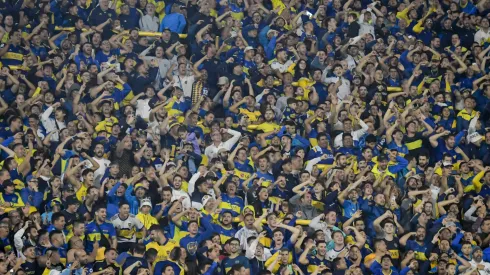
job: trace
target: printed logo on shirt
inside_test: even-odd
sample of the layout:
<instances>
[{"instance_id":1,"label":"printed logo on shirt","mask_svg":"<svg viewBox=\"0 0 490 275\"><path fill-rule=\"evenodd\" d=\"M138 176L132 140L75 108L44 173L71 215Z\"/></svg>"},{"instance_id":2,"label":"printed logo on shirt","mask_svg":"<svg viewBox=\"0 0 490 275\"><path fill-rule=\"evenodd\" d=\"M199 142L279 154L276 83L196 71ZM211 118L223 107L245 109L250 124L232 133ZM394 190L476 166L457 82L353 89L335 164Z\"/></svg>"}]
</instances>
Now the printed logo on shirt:
<instances>
[{"instance_id":1,"label":"printed logo on shirt","mask_svg":"<svg viewBox=\"0 0 490 275\"><path fill-rule=\"evenodd\" d=\"M188 251L190 255L195 255L195 254L197 250L197 243L195 242L189 242L187 245L187 251Z\"/></svg>"}]
</instances>

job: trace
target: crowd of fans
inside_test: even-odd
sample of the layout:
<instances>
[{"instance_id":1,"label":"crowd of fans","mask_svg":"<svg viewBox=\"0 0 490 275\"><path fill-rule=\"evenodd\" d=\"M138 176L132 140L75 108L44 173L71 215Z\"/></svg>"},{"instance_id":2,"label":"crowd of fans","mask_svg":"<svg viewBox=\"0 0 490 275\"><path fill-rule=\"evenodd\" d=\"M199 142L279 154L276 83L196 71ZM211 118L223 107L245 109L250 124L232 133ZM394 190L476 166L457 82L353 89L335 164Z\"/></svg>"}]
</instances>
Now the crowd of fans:
<instances>
[{"instance_id":1,"label":"crowd of fans","mask_svg":"<svg viewBox=\"0 0 490 275\"><path fill-rule=\"evenodd\" d=\"M384 0L372 2L368 0L76 0L5 0L0 2L0 275L210 275L435 274L490 274L490 0Z\"/></svg>"}]
</instances>

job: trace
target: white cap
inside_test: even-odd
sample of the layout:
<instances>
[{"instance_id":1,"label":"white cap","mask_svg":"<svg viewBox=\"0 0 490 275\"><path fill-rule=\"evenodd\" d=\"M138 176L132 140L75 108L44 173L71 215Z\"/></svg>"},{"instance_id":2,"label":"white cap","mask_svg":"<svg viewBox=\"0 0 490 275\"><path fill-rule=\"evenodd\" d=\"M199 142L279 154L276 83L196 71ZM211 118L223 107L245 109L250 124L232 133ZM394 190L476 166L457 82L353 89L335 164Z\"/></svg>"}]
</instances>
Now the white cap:
<instances>
[{"instance_id":1,"label":"white cap","mask_svg":"<svg viewBox=\"0 0 490 275\"><path fill-rule=\"evenodd\" d=\"M471 134L468 134L467 139L468 141L472 143L476 143L480 141L483 137L477 132L475 132Z\"/></svg>"},{"instance_id":2,"label":"white cap","mask_svg":"<svg viewBox=\"0 0 490 275\"><path fill-rule=\"evenodd\" d=\"M217 85L224 85L229 83L229 79L227 77L223 76L219 78L218 81Z\"/></svg>"},{"instance_id":3,"label":"white cap","mask_svg":"<svg viewBox=\"0 0 490 275\"><path fill-rule=\"evenodd\" d=\"M209 195L204 195L202 198L202 203L203 207L205 206L208 201L212 199L213 198Z\"/></svg>"},{"instance_id":4,"label":"white cap","mask_svg":"<svg viewBox=\"0 0 490 275\"><path fill-rule=\"evenodd\" d=\"M150 206L148 207L152 208L152 205L150 200L148 199L143 199L141 203L140 208L142 208L144 206Z\"/></svg>"},{"instance_id":5,"label":"white cap","mask_svg":"<svg viewBox=\"0 0 490 275\"><path fill-rule=\"evenodd\" d=\"M246 52L250 50L256 50L251 46L247 46L244 50L244 52Z\"/></svg>"}]
</instances>

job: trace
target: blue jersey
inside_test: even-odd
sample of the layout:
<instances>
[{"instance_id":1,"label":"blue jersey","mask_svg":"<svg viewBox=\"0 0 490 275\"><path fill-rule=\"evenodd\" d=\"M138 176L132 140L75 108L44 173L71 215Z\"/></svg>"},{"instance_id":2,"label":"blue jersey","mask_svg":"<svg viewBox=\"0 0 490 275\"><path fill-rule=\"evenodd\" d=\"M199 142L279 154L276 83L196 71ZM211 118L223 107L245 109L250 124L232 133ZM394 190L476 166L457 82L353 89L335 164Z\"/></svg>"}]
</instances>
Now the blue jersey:
<instances>
[{"instance_id":1,"label":"blue jersey","mask_svg":"<svg viewBox=\"0 0 490 275\"><path fill-rule=\"evenodd\" d=\"M93 244L98 240L100 244L101 236L101 234L105 234L104 235L111 243L111 239L116 237L116 231L112 223L105 222L102 224L98 226L94 220L87 225L85 230L86 238L86 247L85 247L87 252L92 252L93 250Z\"/></svg>"},{"instance_id":2,"label":"blue jersey","mask_svg":"<svg viewBox=\"0 0 490 275\"><path fill-rule=\"evenodd\" d=\"M360 209L360 203L358 202L354 202L350 200L345 200L343 205L344 213L344 217L349 218L351 218L354 213L358 210Z\"/></svg>"},{"instance_id":3,"label":"blue jersey","mask_svg":"<svg viewBox=\"0 0 490 275\"><path fill-rule=\"evenodd\" d=\"M225 271L225 273L227 273L232 269L233 265L238 264L242 265L246 268L244 269L249 269L250 267L248 258L246 258L246 257L241 255L234 258L225 258L222 262L222 267Z\"/></svg>"},{"instance_id":4,"label":"blue jersey","mask_svg":"<svg viewBox=\"0 0 490 275\"><path fill-rule=\"evenodd\" d=\"M249 160L246 160L243 164L237 161L234 162L235 167L234 172L235 175L240 179L240 183L242 183L251 176L254 172L254 171L253 167L249 164Z\"/></svg>"},{"instance_id":5,"label":"blue jersey","mask_svg":"<svg viewBox=\"0 0 490 275\"><path fill-rule=\"evenodd\" d=\"M404 144L403 144L400 146L399 146L393 141L387 145L387 148L390 150L394 149L397 150L399 155L403 157L404 156L408 154L409 154L409 152L408 147Z\"/></svg>"},{"instance_id":6,"label":"blue jersey","mask_svg":"<svg viewBox=\"0 0 490 275\"><path fill-rule=\"evenodd\" d=\"M209 239L214 232L214 228L213 226L207 218L201 218L200 220L204 227L205 227L205 231L200 234L199 233L195 236L193 238L190 234L181 239L179 243L180 247L182 247L186 249L188 256L186 256L190 259L194 260L197 256L196 253L200 243L204 240L205 240Z\"/></svg>"},{"instance_id":7,"label":"blue jersey","mask_svg":"<svg viewBox=\"0 0 490 275\"><path fill-rule=\"evenodd\" d=\"M3 65L3 66L16 65L22 65L24 59L24 55L27 55L29 52L20 45L16 46L10 44L7 53L6 53L1 57L1 61Z\"/></svg>"},{"instance_id":8,"label":"blue jersey","mask_svg":"<svg viewBox=\"0 0 490 275\"><path fill-rule=\"evenodd\" d=\"M235 217L241 214L241 212L244 207L244 203L243 199L239 196L231 197L226 194L222 194L221 196L222 200L220 207L227 210L231 210L232 215Z\"/></svg>"},{"instance_id":9,"label":"blue jersey","mask_svg":"<svg viewBox=\"0 0 490 275\"><path fill-rule=\"evenodd\" d=\"M425 255L425 253L427 249L427 247L425 243L421 245L417 242L413 240L407 240L407 242L405 248L406 251L411 250L415 251L414 252L415 259L423 261L426 261L427 259Z\"/></svg>"},{"instance_id":10,"label":"blue jersey","mask_svg":"<svg viewBox=\"0 0 490 275\"><path fill-rule=\"evenodd\" d=\"M438 142L438 146L434 149L433 153L434 152L435 161L441 161L443 157L444 154L450 154L453 159L453 163L455 163L459 160L462 160L462 156L460 154L456 153L454 149L448 149L443 139L439 139Z\"/></svg>"},{"instance_id":11,"label":"blue jersey","mask_svg":"<svg viewBox=\"0 0 490 275\"><path fill-rule=\"evenodd\" d=\"M326 156L327 154L327 158L320 161L318 164L327 165L332 165L334 162L334 156L332 151L326 148L322 148L319 146L314 146L309 152L307 158L307 160L311 160L315 158L320 157L325 154Z\"/></svg>"}]
</instances>

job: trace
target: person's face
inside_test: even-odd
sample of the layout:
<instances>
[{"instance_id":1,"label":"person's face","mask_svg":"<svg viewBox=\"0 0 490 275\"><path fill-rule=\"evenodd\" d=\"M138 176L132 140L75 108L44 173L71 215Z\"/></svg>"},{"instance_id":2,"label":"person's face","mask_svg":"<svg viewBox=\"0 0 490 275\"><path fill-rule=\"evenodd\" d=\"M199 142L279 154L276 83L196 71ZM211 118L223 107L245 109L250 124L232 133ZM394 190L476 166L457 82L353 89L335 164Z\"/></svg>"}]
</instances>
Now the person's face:
<instances>
[{"instance_id":1,"label":"person's face","mask_svg":"<svg viewBox=\"0 0 490 275\"><path fill-rule=\"evenodd\" d=\"M345 147L349 148L353 146L353 138L351 136L347 136L343 138L343 143L344 147Z\"/></svg>"},{"instance_id":2,"label":"person's face","mask_svg":"<svg viewBox=\"0 0 490 275\"><path fill-rule=\"evenodd\" d=\"M105 40L103 41L102 42L100 47L103 51L107 52L110 51L111 47L110 43L108 42L110 41ZM128 12L129 14L129 9L127 10ZM127 7L126 5L125 7Z\"/></svg>"},{"instance_id":3,"label":"person's face","mask_svg":"<svg viewBox=\"0 0 490 275\"><path fill-rule=\"evenodd\" d=\"M7 274L8 272L7 267L8 269L8 265L7 262L1 262L0 265L0 273L3 274Z\"/></svg>"},{"instance_id":4,"label":"person's face","mask_svg":"<svg viewBox=\"0 0 490 275\"><path fill-rule=\"evenodd\" d=\"M332 211L330 211L325 217L325 222L326 220L327 224L335 224L337 220L337 216L336 212Z\"/></svg>"},{"instance_id":5,"label":"person's face","mask_svg":"<svg viewBox=\"0 0 490 275\"><path fill-rule=\"evenodd\" d=\"M323 148L327 148L328 144L328 140L326 136L321 136L318 140L318 145Z\"/></svg>"},{"instance_id":6,"label":"person's face","mask_svg":"<svg viewBox=\"0 0 490 275\"><path fill-rule=\"evenodd\" d=\"M237 188L235 184L231 183L230 182L227 186L226 190L228 194L233 195L236 193L236 188Z\"/></svg>"},{"instance_id":7,"label":"person's face","mask_svg":"<svg viewBox=\"0 0 490 275\"><path fill-rule=\"evenodd\" d=\"M105 208L102 208L98 210L97 214L99 221L105 221L107 216L107 212Z\"/></svg>"},{"instance_id":8,"label":"person's face","mask_svg":"<svg viewBox=\"0 0 490 275\"><path fill-rule=\"evenodd\" d=\"M233 241L228 245L230 245L230 249L231 253L236 254L234 253L238 253L240 247L240 243L237 241Z\"/></svg>"},{"instance_id":9,"label":"person's face","mask_svg":"<svg viewBox=\"0 0 490 275\"><path fill-rule=\"evenodd\" d=\"M483 232L488 233L490 230L490 221L484 221L481 227Z\"/></svg>"},{"instance_id":10,"label":"person's face","mask_svg":"<svg viewBox=\"0 0 490 275\"><path fill-rule=\"evenodd\" d=\"M108 8L109 0L103 0L99 1L99 3L100 7L104 10Z\"/></svg>"},{"instance_id":11,"label":"person's face","mask_svg":"<svg viewBox=\"0 0 490 275\"><path fill-rule=\"evenodd\" d=\"M258 195L259 199L262 201L264 201L268 199L268 194L269 196L267 189L261 189L261 190Z\"/></svg>"},{"instance_id":12,"label":"person's face","mask_svg":"<svg viewBox=\"0 0 490 275\"><path fill-rule=\"evenodd\" d=\"M174 180L174 188L178 190L181 188L182 184L182 178L180 177L175 177Z\"/></svg>"},{"instance_id":13,"label":"person's face","mask_svg":"<svg viewBox=\"0 0 490 275\"><path fill-rule=\"evenodd\" d=\"M383 229L384 229L385 233L388 234L393 234L394 232L394 225L391 223L386 223Z\"/></svg>"},{"instance_id":14,"label":"person's face","mask_svg":"<svg viewBox=\"0 0 490 275\"><path fill-rule=\"evenodd\" d=\"M471 244L464 244L461 249L461 250L463 254L463 255L467 255L467 256L471 254L472 250L472 248Z\"/></svg>"},{"instance_id":15,"label":"person's face","mask_svg":"<svg viewBox=\"0 0 490 275\"><path fill-rule=\"evenodd\" d=\"M379 162L379 167L383 170L387 169L388 161L384 160Z\"/></svg>"},{"instance_id":16,"label":"person's face","mask_svg":"<svg viewBox=\"0 0 490 275\"><path fill-rule=\"evenodd\" d=\"M381 262L381 265L383 269L389 269L391 266L391 260L388 258L383 258Z\"/></svg>"},{"instance_id":17,"label":"person's face","mask_svg":"<svg viewBox=\"0 0 490 275\"><path fill-rule=\"evenodd\" d=\"M119 212L122 216L126 217L129 213L129 205L125 204L124 204L119 208Z\"/></svg>"},{"instance_id":18,"label":"person's face","mask_svg":"<svg viewBox=\"0 0 490 275\"><path fill-rule=\"evenodd\" d=\"M450 148L454 148L455 143L455 139L454 136L450 136L446 141L446 145Z\"/></svg>"},{"instance_id":19,"label":"person's face","mask_svg":"<svg viewBox=\"0 0 490 275\"><path fill-rule=\"evenodd\" d=\"M171 201L172 195L171 191L163 191L163 192L162 196L164 201L168 203Z\"/></svg>"},{"instance_id":20,"label":"person's face","mask_svg":"<svg viewBox=\"0 0 490 275\"><path fill-rule=\"evenodd\" d=\"M87 45L86 43L83 47L83 53L86 55L91 55L92 51L92 45L87 43Z\"/></svg>"},{"instance_id":21,"label":"person's face","mask_svg":"<svg viewBox=\"0 0 490 275\"><path fill-rule=\"evenodd\" d=\"M432 203L426 203L424 206L424 213L428 214L426 215L431 215L432 213L432 207L433 207ZM416 187L417 187L417 182L414 178L414 182L412 186L414 186L411 188Z\"/></svg>"},{"instance_id":22,"label":"person's face","mask_svg":"<svg viewBox=\"0 0 490 275\"><path fill-rule=\"evenodd\" d=\"M482 250L478 249L480 250L476 250L473 254L473 259L477 262L481 262L482 260L483 255Z\"/></svg>"},{"instance_id":23,"label":"person's face","mask_svg":"<svg viewBox=\"0 0 490 275\"><path fill-rule=\"evenodd\" d=\"M65 219L66 218L62 217L61 218L54 222L55 227L59 229L60 229L64 228L65 224Z\"/></svg>"},{"instance_id":24,"label":"person's face","mask_svg":"<svg viewBox=\"0 0 490 275\"><path fill-rule=\"evenodd\" d=\"M287 264L289 260L289 252L287 251L280 251L279 256L280 254L281 264Z\"/></svg>"},{"instance_id":25,"label":"person's face","mask_svg":"<svg viewBox=\"0 0 490 275\"><path fill-rule=\"evenodd\" d=\"M385 205L385 198L383 194L377 194L375 198L375 200L376 204L381 205Z\"/></svg>"},{"instance_id":26,"label":"person's face","mask_svg":"<svg viewBox=\"0 0 490 275\"><path fill-rule=\"evenodd\" d=\"M344 242L344 238L342 234L343 233L337 232L339 233L335 233L333 237L333 240L335 244L343 244Z\"/></svg>"},{"instance_id":27,"label":"person's face","mask_svg":"<svg viewBox=\"0 0 490 275\"><path fill-rule=\"evenodd\" d=\"M349 120L345 120L343 124L344 130L344 132L351 132L352 130L352 122Z\"/></svg>"},{"instance_id":28,"label":"person's face","mask_svg":"<svg viewBox=\"0 0 490 275\"><path fill-rule=\"evenodd\" d=\"M255 220L253 216L246 216L244 222L245 220L245 225L249 226L254 225L252 224L256 221Z\"/></svg>"},{"instance_id":29,"label":"person's face","mask_svg":"<svg viewBox=\"0 0 490 275\"><path fill-rule=\"evenodd\" d=\"M349 192L349 199L352 201L356 201L358 200L359 196L358 192L354 189L353 190Z\"/></svg>"}]
</instances>

